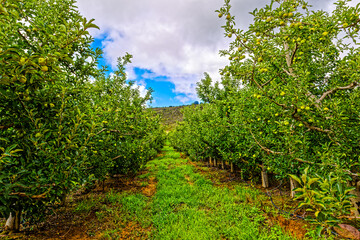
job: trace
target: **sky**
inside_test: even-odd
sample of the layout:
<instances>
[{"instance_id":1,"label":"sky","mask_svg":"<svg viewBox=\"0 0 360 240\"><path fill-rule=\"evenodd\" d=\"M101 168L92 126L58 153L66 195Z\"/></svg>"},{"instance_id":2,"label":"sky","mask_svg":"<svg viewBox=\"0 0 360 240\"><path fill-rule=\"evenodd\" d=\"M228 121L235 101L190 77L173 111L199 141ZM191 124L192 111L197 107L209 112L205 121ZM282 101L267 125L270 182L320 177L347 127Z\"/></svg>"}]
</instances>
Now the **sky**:
<instances>
[{"instance_id":1,"label":"sky","mask_svg":"<svg viewBox=\"0 0 360 240\"><path fill-rule=\"evenodd\" d=\"M103 58L99 64L110 66L110 70L115 70L118 57L124 56L126 52L133 55L132 63L127 66L128 79L134 81L143 95L150 88L154 89L152 107L175 106L189 104L199 100L196 95L196 83L203 78L204 72L208 72L214 80L220 80L219 69L223 68L228 62L227 58L219 56L219 50L227 49L231 39L225 37L221 27L226 19L219 19L215 11L223 6L223 0L78 0L77 5L81 14L88 19L95 18L95 24L99 26L101 30L93 29L89 32L95 40L92 46L103 49ZM245 29L252 21L252 17L249 12L264 6L271 0L231 0L232 12L239 27ZM309 2L316 9L332 10L334 0L310 0ZM360 1L352 0L351 6Z\"/></svg>"}]
</instances>

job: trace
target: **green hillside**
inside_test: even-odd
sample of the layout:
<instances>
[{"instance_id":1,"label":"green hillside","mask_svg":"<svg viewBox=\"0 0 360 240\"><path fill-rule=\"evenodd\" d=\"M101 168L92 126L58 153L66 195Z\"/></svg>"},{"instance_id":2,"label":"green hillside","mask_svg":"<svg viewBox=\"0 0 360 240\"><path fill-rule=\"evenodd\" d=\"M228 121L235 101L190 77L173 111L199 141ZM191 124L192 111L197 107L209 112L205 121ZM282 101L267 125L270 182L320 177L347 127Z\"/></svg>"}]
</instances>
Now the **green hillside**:
<instances>
[{"instance_id":1,"label":"green hillside","mask_svg":"<svg viewBox=\"0 0 360 240\"><path fill-rule=\"evenodd\" d=\"M166 130L169 131L175 128L177 124L177 122L181 122L183 119L182 109L186 107L189 107L189 105L184 105L186 106L167 107L152 108L156 113L160 115L162 119L161 123L165 126Z\"/></svg>"}]
</instances>

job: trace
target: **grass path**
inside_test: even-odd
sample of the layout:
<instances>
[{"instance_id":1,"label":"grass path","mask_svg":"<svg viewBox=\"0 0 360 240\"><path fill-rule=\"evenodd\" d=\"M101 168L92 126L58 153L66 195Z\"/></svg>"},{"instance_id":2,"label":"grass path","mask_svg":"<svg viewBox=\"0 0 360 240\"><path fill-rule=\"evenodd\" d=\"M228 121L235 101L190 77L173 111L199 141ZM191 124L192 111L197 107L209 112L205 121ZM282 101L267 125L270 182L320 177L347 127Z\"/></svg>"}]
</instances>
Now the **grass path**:
<instances>
[{"instance_id":1,"label":"grass path","mask_svg":"<svg viewBox=\"0 0 360 240\"><path fill-rule=\"evenodd\" d=\"M258 197L259 193L253 190L239 186L232 189L215 187L211 181L195 171L195 167L187 163L188 160L180 158L180 154L174 151L172 147L165 146L163 155L148 163L147 167L151 175L155 177L157 181L157 190L150 203L151 220L153 225L153 231L150 238L155 239L241 239L294 239L284 234L278 226L268 226L262 212L256 207L248 203L250 199L254 200Z\"/></svg>"},{"instance_id":2,"label":"grass path","mask_svg":"<svg viewBox=\"0 0 360 240\"><path fill-rule=\"evenodd\" d=\"M271 207L260 204L264 197L259 191L239 184L221 186L215 181L209 179L212 175L208 175L204 169L200 170L186 159L181 158L179 153L175 152L173 148L165 146L162 154L155 159L147 163L146 170L136 176L121 176L109 179L107 183L106 192L96 188L91 192L70 197L68 206L56 210L57 213L49 217L42 228L38 231L24 233L26 237L17 235L5 239L65 239L69 240L78 239L86 240L91 239L154 239L158 240L175 239L191 240L236 239L260 240L265 239L296 239L285 233L269 215L277 217L276 213Z\"/></svg>"}]
</instances>

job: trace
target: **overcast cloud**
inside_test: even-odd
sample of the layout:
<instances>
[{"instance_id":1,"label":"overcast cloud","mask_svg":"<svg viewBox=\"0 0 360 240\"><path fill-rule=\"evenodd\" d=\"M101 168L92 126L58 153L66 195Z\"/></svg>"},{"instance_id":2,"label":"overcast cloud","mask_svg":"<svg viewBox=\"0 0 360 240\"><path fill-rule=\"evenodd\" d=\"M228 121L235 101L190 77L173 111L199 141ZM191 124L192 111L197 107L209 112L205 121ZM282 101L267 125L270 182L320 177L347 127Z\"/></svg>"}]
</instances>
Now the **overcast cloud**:
<instances>
[{"instance_id":1,"label":"overcast cloud","mask_svg":"<svg viewBox=\"0 0 360 240\"><path fill-rule=\"evenodd\" d=\"M154 73L146 77L166 76L167 80L175 84L175 93L184 93L187 97L177 97L183 101L196 100L195 83L202 78L204 72L208 72L215 80L220 78L218 71L228 63L227 59L219 57L219 50L228 48L229 39L224 38L222 26L224 19L218 19L216 11L223 5L223 0L78 0L79 11L88 19L95 18L95 23L102 29L90 32L96 38L105 38L103 43L104 58L109 65L115 68L117 58L128 52L134 56L132 63L128 70L130 78L136 78L132 68L136 67L150 70ZM232 0L233 10L238 24L242 27L248 26L252 19L248 12L261 7L270 2L269 0ZM309 3L318 9L329 10L334 0L313 0ZM137 84L145 86L145 82Z\"/></svg>"}]
</instances>

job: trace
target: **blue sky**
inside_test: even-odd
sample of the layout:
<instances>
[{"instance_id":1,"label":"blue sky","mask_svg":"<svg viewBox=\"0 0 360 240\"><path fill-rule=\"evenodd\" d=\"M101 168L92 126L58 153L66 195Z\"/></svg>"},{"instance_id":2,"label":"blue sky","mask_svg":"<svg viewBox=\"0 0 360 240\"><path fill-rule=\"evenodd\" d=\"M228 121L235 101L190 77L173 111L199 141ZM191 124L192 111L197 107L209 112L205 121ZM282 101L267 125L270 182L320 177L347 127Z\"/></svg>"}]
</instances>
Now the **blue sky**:
<instances>
[{"instance_id":1,"label":"blue sky","mask_svg":"<svg viewBox=\"0 0 360 240\"><path fill-rule=\"evenodd\" d=\"M96 39L92 46L101 48L104 53L99 65L107 65L111 69L116 68L117 58L123 56L127 52L133 55L132 63L127 66L128 78L136 82L142 92L149 88L154 89L152 106L174 106L192 103L199 100L196 94L196 82L201 80L205 71L216 81L220 80L219 70L228 64L228 59L219 56L219 51L228 49L229 44L233 39L226 38L221 27L224 23L224 19L219 19L215 11L223 6L224 0L104 0L77 0L77 5L81 14L88 19L94 18L101 30L93 29L89 33ZM269 0L231 0L232 7L231 11L235 17L238 28L246 29L252 21L252 16L248 13L269 3ZM314 9L332 10L334 0L313 0L309 3L314 4ZM355 5L357 1L353 0L351 4Z\"/></svg>"},{"instance_id":2,"label":"blue sky","mask_svg":"<svg viewBox=\"0 0 360 240\"><path fill-rule=\"evenodd\" d=\"M139 84L139 83L146 87L146 89L150 89L150 88L154 91L152 95L153 99L149 105L152 107L157 107L176 106L189 104L193 103L196 99L187 98L186 94L180 93L175 93L175 84L169 81L168 76L156 76L151 70L142 68L134 67L133 72L132 80ZM91 47L103 49L103 41L108 37L106 34L94 39ZM105 66L109 66L109 64L105 58L99 58L99 67ZM109 68L109 73L115 70L114 68ZM148 76L155 76L153 77L146 77ZM182 98L182 101L178 100ZM183 101L187 99L187 101Z\"/></svg>"},{"instance_id":3,"label":"blue sky","mask_svg":"<svg viewBox=\"0 0 360 240\"><path fill-rule=\"evenodd\" d=\"M153 107L176 106L194 103L190 98L189 101L182 102L176 98L178 97L186 97L186 94L176 93L174 92L175 88L175 84L169 81L168 82L168 77L164 76L157 76L153 78L147 78L146 75L152 76L153 72L149 70L138 68L133 68L136 76L135 82L141 83L145 83L147 89L153 89L154 91L152 95L153 97L153 102L149 105Z\"/></svg>"}]
</instances>

